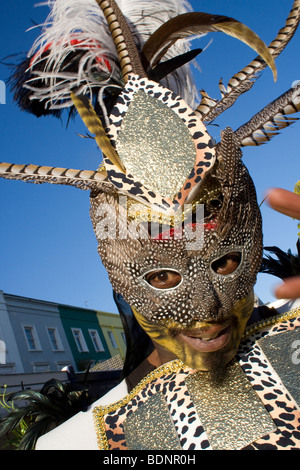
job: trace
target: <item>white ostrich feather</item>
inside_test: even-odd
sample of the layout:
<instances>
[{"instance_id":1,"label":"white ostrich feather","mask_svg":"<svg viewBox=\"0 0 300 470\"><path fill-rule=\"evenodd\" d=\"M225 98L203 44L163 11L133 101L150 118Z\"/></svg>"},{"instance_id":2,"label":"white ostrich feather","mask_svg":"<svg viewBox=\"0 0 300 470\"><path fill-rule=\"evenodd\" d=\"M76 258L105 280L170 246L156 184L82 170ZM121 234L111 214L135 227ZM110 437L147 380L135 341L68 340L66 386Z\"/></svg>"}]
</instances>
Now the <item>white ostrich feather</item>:
<instances>
[{"instance_id":1,"label":"white ostrich feather","mask_svg":"<svg viewBox=\"0 0 300 470\"><path fill-rule=\"evenodd\" d=\"M32 91L31 99L38 99L44 102L47 108L54 109L71 106L70 92L74 90L89 94L92 99L96 88L100 102L103 89L108 86L122 87L122 81L117 52L101 9L95 0L49 0L41 5L49 5L50 13L43 26L42 33L37 39L29 52L29 57L33 57L30 67L33 77L25 86ZM172 17L192 10L190 4L185 0L117 0L117 4L126 18L132 31L137 46L140 51L144 43L155 30ZM190 66L186 65L164 79L161 83L176 93L182 96L192 107L198 97L191 75ZM170 48L164 59L172 58L189 50L189 43L185 40L179 41ZM75 71L70 73L62 68L62 64L66 65L68 56L76 51L81 55ZM44 50L51 43L46 63L43 67L43 71L38 69L39 62L44 59L40 56ZM106 58L99 63L99 55Z\"/></svg>"}]
</instances>

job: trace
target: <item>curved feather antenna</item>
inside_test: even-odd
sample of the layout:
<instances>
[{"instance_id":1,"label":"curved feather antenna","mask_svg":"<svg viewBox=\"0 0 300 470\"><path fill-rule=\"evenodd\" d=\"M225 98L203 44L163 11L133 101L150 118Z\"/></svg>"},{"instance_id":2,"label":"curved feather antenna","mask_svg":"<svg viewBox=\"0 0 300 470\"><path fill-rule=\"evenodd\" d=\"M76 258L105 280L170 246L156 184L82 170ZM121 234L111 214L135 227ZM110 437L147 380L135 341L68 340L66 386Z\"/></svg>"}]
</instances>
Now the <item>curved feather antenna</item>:
<instances>
[{"instance_id":1,"label":"curved feather antenna","mask_svg":"<svg viewBox=\"0 0 300 470\"><path fill-rule=\"evenodd\" d=\"M300 0L294 0L293 5L288 16L286 21L284 27L280 29L275 39L270 43L269 48L273 57L276 58L284 49L293 36L296 30L300 20ZM257 57L256 60L260 60Z\"/></svg>"},{"instance_id":2,"label":"curved feather antenna","mask_svg":"<svg viewBox=\"0 0 300 470\"><path fill-rule=\"evenodd\" d=\"M289 115L300 111L300 82L297 86L292 88L275 100L254 116L245 124L235 131L236 138L240 146L257 146L265 143L278 134L280 130L287 127L297 120L297 117L292 117Z\"/></svg>"},{"instance_id":3,"label":"curved feather antenna","mask_svg":"<svg viewBox=\"0 0 300 470\"><path fill-rule=\"evenodd\" d=\"M96 0L104 15L108 23L109 28L117 50L118 55L120 60L122 76L125 83L129 74L134 73L142 77L147 76L141 62L139 54L137 49L129 26L118 6L114 0Z\"/></svg>"},{"instance_id":4,"label":"curved feather antenna","mask_svg":"<svg viewBox=\"0 0 300 470\"><path fill-rule=\"evenodd\" d=\"M98 145L104 156L108 158L122 173L125 173L125 169L119 158L117 153L111 144L109 139L103 127L100 119L97 115L89 99L85 96L77 96L73 93L71 93L71 98L78 112L86 126L91 133L95 135L95 139Z\"/></svg>"},{"instance_id":5,"label":"curved feather antenna","mask_svg":"<svg viewBox=\"0 0 300 470\"><path fill-rule=\"evenodd\" d=\"M266 68L267 64L259 55L250 63L231 78L228 83L227 88L225 88L223 84L220 88L222 99L215 102L214 104L212 99L209 107L205 106L201 103L195 111L201 118L205 122L211 122L223 112L234 104L237 98L242 94L250 90L258 76L259 72ZM280 53L281 53L293 36L296 30L300 20L300 0L295 0L285 23L284 27L280 29L275 39L270 44L268 48L274 60Z\"/></svg>"},{"instance_id":6,"label":"curved feather antenna","mask_svg":"<svg viewBox=\"0 0 300 470\"><path fill-rule=\"evenodd\" d=\"M71 169L45 166L39 166L31 164L15 164L0 162L0 177L3 178L13 180L20 180L37 184L46 183L73 186L85 190L101 189L105 185L113 186L104 180L107 178L106 171L95 171Z\"/></svg>"},{"instance_id":7,"label":"curved feather antenna","mask_svg":"<svg viewBox=\"0 0 300 470\"><path fill-rule=\"evenodd\" d=\"M210 32L221 32L234 37L245 43L257 52L270 67L276 79L276 68L273 58L264 42L249 28L245 25L234 19L229 17L197 12L183 14L171 19L155 31L144 45L142 52L142 59L145 67L149 66L153 66L160 61L167 51L177 40L189 37L195 35L204 34Z\"/></svg>"}]
</instances>

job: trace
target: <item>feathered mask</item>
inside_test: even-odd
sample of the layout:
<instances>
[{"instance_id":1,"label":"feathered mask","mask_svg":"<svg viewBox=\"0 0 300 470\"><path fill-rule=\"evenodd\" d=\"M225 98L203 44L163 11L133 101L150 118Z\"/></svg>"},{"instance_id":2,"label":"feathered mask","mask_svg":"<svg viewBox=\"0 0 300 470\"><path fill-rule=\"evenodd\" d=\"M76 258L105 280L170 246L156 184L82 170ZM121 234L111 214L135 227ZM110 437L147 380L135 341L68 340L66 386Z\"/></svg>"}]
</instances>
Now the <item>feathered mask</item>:
<instances>
[{"instance_id":1,"label":"feathered mask","mask_svg":"<svg viewBox=\"0 0 300 470\"><path fill-rule=\"evenodd\" d=\"M277 78L274 61L292 37L298 25L300 14L300 0L296 0L284 26L268 47L253 31L235 19L224 16L192 12L187 1L167 0L163 1L57 0L48 2L52 11L26 60L16 71L12 79L15 98L21 108L38 116L51 114L59 117L65 108L72 115L78 112L102 151L103 160L98 170L92 171L0 163L0 176L5 178L70 185L91 191L91 216L99 246L99 251L114 288L144 317L153 321L170 321L180 324L230 317L238 303L250 298L260 264L262 251L262 229L254 186L241 159L241 147L248 145L260 145L295 120L288 116L300 110L300 86L290 90L265 108L235 132L228 128L222 131L220 143L214 143L203 123L212 121L235 102L240 95L252 87L260 71L269 66ZM219 32L235 37L249 46L259 55L232 78L226 87L220 82L221 100L212 99L203 90L199 107L194 106L196 94L188 65L202 50L190 50L187 40L193 36ZM158 270L168 278L167 287L160 288L162 278L156 278Z\"/></svg>"}]
</instances>

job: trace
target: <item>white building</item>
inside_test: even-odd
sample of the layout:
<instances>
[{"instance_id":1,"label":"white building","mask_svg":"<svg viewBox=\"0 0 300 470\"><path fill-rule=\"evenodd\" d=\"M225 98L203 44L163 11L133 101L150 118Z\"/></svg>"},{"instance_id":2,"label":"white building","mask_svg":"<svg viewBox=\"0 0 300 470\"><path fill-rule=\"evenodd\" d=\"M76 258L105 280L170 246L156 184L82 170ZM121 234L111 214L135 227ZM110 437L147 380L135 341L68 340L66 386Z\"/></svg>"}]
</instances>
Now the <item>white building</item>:
<instances>
[{"instance_id":1,"label":"white building","mask_svg":"<svg viewBox=\"0 0 300 470\"><path fill-rule=\"evenodd\" d=\"M0 290L0 338L1 342L0 357L0 374L14 374L40 372L55 371L60 371L63 367L71 365L74 367L73 356L62 325L57 304L34 299L7 294Z\"/></svg>"}]
</instances>

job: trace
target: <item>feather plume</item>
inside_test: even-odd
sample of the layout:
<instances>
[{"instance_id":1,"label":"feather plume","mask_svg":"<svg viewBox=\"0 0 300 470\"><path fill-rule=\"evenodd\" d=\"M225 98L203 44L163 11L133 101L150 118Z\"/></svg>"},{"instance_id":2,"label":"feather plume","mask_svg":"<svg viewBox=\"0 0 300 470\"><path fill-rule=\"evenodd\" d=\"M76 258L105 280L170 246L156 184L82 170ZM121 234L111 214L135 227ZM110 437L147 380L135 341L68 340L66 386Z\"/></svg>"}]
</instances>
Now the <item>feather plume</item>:
<instances>
[{"instance_id":1,"label":"feather plume","mask_svg":"<svg viewBox=\"0 0 300 470\"><path fill-rule=\"evenodd\" d=\"M222 99L220 100L210 100L210 106L202 106L201 102L195 111L201 118L205 122L210 122L214 120L227 109L232 106L240 95L250 90L258 77L260 72L266 68L267 64L259 55L245 67L233 76L229 81L227 87L222 87L221 93ZM279 31L275 39L270 44L268 47L270 52L274 59L282 52L292 38L298 26L300 19L300 0L294 0L293 5L285 22L285 24Z\"/></svg>"},{"instance_id":2,"label":"feather plume","mask_svg":"<svg viewBox=\"0 0 300 470\"><path fill-rule=\"evenodd\" d=\"M148 72L148 78L157 82L159 82L162 78L171 73L175 70L189 62L202 52L202 49L195 49L175 57L167 60L168 61L161 62Z\"/></svg>"},{"instance_id":3,"label":"feather plume","mask_svg":"<svg viewBox=\"0 0 300 470\"><path fill-rule=\"evenodd\" d=\"M191 12L183 14L171 19L163 25L152 35L144 46L142 53L144 57L144 61L149 64L157 63L165 54L168 49L179 39L201 34L205 34L209 32L223 32L244 42L258 52L261 56L271 68L276 79L276 68L272 57L267 47L259 37L245 25L232 18L204 13Z\"/></svg>"},{"instance_id":4,"label":"feather plume","mask_svg":"<svg viewBox=\"0 0 300 470\"><path fill-rule=\"evenodd\" d=\"M110 159L113 164L122 172L125 173L125 169L120 160L117 153L114 148L111 144L109 139L107 136L100 119L95 112L90 102L87 97L83 96L77 96L72 92L71 98L80 116L90 132L95 135L95 139L99 147L105 156Z\"/></svg>"},{"instance_id":5,"label":"feather plume","mask_svg":"<svg viewBox=\"0 0 300 470\"><path fill-rule=\"evenodd\" d=\"M28 58L18 66L11 80L11 87L15 94L15 99L21 108L38 116L51 114L59 118L66 107L73 115L75 109L70 95L72 91L77 95L88 95L97 113L106 116L124 84L118 54L106 20L96 0L47 0L51 11L42 28L42 34L37 38L28 54ZM186 0L145 1L131 0L116 0L130 28L139 53L145 42L156 29L172 17L192 9ZM179 70L175 70L162 80L162 84L184 98L193 106L198 96L191 75L190 66L186 64ZM166 60L188 52L189 46L187 42L181 42L168 53Z\"/></svg>"},{"instance_id":6,"label":"feather plume","mask_svg":"<svg viewBox=\"0 0 300 470\"><path fill-rule=\"evenodd\" d=\"M116 0L119 6L129 23L139 51L142 52L143 47L146 42L155 31L170 19L187 12L191 12L192 8L189 2L185 0ZM194 83L190 65L185 64L161 80L160 83L171 90L176 94L182 97L193 109L199 98L198 91ZM178 41L170 47L164 57L166 61L186 53L190 51L191 45L189 39L183 39Z\"/></svg>"},{"instance_id":7,"label":"feather plume","mask_svg":"<svg viewBox=\"0 0 300 470\"><path fill-rule=\"evenodd\" d=\"M108 24L109 29L118 54L123 79L126 84L129 74L132 73L139 75L141 77L146 77L146 75L140 59L140 55L137 48L130 28L123 14L115 1L116 0L96 0L104 15Z\"/></svg>"},{"instance_id":8,"label":"feather plume","mask_svg":"<svg viewBox=\"0 0 300 470\"><path fill-rule=\"evenodd\" d=\"M297 120L299 118L290 116L290 115L300 111L300 83L286 92L267 106L254 116L245 124L235 131L235 135L241 147L242 146L257 146L265 143L278 134L280 130L287 127Z\"/></svg>"},{"instance_id":9,"label":"feather plume","mask_svg":"<svg viewBox=\"0 0 300 470\"><path fill-rule=\"evenodd\" d=\"M91 391L86 383L70 383L64 384L56 379L52 379L45 383L40 392L29 390L16 392L10 395L7 401L11 403L10 411L7 416L2 419L0 423L0 436L4 436L7 433L12 432L18 429L22 421L27 424L25 433L20 436L20 440L16 445L19 450L34 450L38 438L69 419L80 411L86 411L93 401ZM26 404L22 406L14 404L24 402ZM87 369L86 374L90 371Z\"/></svg>"},{"instance_id":10,"label":"feather plume","mask_svg":"<svg viewBox=\"0 0 300 470\"><path fill-rule=\"evenodd\" d=\"M260 267L260 272L267 273L282 279L290 278L291 277L300 275L300 240L297 240L296 246L297 248L297 254L295 255L292 254L290 249L286 252L275 246L269 247L264 247L264 250L272 253L278 258L276 259L272 258L272 256L267 254L263 259L261 269Z\"/></svg>"},{"instance_id":11,"label":"feather plume","mask_svg":"<svg viewBox=\"0 0 300 470\"><path fill-rule=\"evenodd\" d=\"M109 87L121 89L123 85L122 78L118 64L118 56L103 14L95 0L76 1L66 0L47 1L51 11L43 26L43 32L37 39L29 52L31 61L29 69L32 75L31 79L26 81L25 86L29 92L31 100L38 100L44 103L45 109L60 109L73 106L69 91L79 94L87 94L93 101L101 99L99 95L100 91Z\"/></svg>"},{"instance_id":12,"label":"feather plume","mask_svg":"<svg viewBox=\"0 0 300 470\"><path fill-rule=\"evenodd\" d=\"M15 164L0 162L0 177L5 179L18 180L39 184L43 183L47 183L73 186L85 190L101 189L105 191L104 186L109 187L113 185L105 181L107 176L106 171L98 171L80 170L54 167L40 166L29 164L25 165L21 164Z\"/></svg>"}]
</instances>

